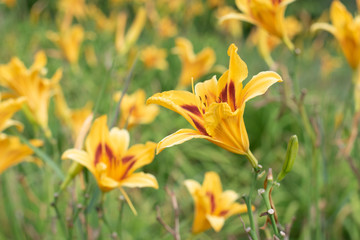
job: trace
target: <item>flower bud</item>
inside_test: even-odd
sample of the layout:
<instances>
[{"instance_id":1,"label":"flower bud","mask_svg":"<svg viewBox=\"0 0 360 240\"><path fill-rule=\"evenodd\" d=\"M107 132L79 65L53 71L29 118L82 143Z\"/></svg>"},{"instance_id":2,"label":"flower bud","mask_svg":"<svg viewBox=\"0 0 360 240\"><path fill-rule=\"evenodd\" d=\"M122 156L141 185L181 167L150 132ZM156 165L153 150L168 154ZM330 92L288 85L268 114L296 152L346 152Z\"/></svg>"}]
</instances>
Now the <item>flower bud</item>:
<instances>
[{"instance_id":1,"label":"flower bud","mask_svg":"<svg viewBox=\"0 0 360 240\"><path fill-rule=\"evenodd\" d=\"M290 139L288 143L286 157L285 156L285 161L283 165L282 169L277 178L277 181L281 181L286 175L286 174L290 172L292 168L296 158L298 151L298 139L296 135L293 135Z\"/></svg>"}]
</instances>

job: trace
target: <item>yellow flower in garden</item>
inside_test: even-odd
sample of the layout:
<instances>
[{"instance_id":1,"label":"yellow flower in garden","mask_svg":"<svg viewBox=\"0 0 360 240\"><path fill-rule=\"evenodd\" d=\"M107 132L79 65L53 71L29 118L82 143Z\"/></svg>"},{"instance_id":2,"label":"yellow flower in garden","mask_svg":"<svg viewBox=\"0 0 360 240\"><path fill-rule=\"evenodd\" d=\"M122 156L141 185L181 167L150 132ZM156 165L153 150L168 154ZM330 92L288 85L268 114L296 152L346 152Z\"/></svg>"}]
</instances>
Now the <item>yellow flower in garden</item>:
<instances>
[{"instance_id":1,"label":"yellow flower in garden","mask_svg":"<svg viewBox=\"0 0 360 240\"><path fill-rule=\"evenodd\" d=\"M145 25L147 17L146 14L146 10L142 7L140 8L139 8L137 12L134 20L127 32L125 33L126 23L127 17L125 13L121 13L118 15L115 39L115 46L117 51L121 54L126 54L135 43L139 37Z\"/></svg>"},{"instance_id":2,"label":"yellow flower in garden","mask_svg":"<svg viewBox=\"0 0 360 240\"><path fill-rule=\"evenodd\" d=\"M61 0L57 3L59 3L59 9L66 14L71 15L69 16L74 16L79 19L85 17L86 13L86 4L85 0Z\"/></svg>"},{"instance_id":3,"label":"yellow flower in garden","mask_svg":"<svg viewBox=\"0 0 360 240\"><path fill-rule=\"evenodd\" d=\"M22 97L15 99L10 99L3 101L2 102L0 97L0 132L5 129L11 126L16 126L21 129L23 125L19 122L11 119L14 113L21 109L22 106L26 100L26 98Z\"/></svg>"},{"instance_id":4,"label":"yellow flower in garden","mask_svg":"<svg viewBox=\"0 0 360 240\"><path fill-rule=\"evenodd\" d=\"M135 126L141 124L147 124L152 122L158 114L159 110L157 105L152 105L146 106L145 104L146 98L145 91L139 88L136 92L130 95L125 94L122 100L120 107L120 122L119 124L121 128L125 128L130 129ZM114 95L114 101L119 101L121 94L120 92Z\"/></svg>"},{"instance_id":5,"label":"yellow flower in garden","mask_svg":"<svg viewBox=\"0 0 360 240\"><path fill-rule=\"evenodd\" d=\"M34 63L28 70L18 58L14 57L8 64L0 65L0 85L10 89L14 97L25 97L27 101L26 107L24 110L28 117L38 123L44 130L47 135L50 136L50 132L48 128L48 106L55 87L62 77L62 69L57 70L51 79L44 78L42 73L46 72L45 66L47 62L45 52L41 51L36 54Z\"/></svg>"},{"instance_id":6,"label":"yellow flower in garden","mask_svg":"<svg viewBox=\"0 0 360 240\"><path fill-rule=\"evenodd\" d=\"M59 33L51 32L47 32L47 37L59 47L67 61L72 64L77 64L79 56L80 50L81 45L84 39L84 35L85 35L83 28L79 25L75 25L68 28L62 27L61 28Z\"/></svg>"},{"instance_id":7,"label":"yellow flower in garden","mask_svg":"<svg viewBox=\"0 0 360 240\"><path fill-rule=\"evenodd\" d=\"M90 17L95 20L96 26L99 29L104 31L113 32L116 28L116 15L113 13L111 13L110 17L107 17L97 6L93 4L89 5L89 6L87 11L89 16Z\"/></svg>"},{"instance_id":8,"label":"yellow flower in garden","mask_svg":"<svg viewBox=\"0 0 360 240\"><path fill-rule=\"evenodd\" d=\"M163 38L169 38L175 36L178 32L177 26L176 25L170 18L166 17L164 17L159 21L157 29L159 36Z\"/></svg>"},{"instance_id":9,"label":"yellow flower in garden","mask_svg":"<svg viewBox=\"0 0 360 240\"><path fill-rule=\"evenodd\" d=\"M199 53L195 55L193 51L193 47L190 41L184 38L176 38L176 47L173 51L178 54L180 58L182 65L182 69L179 82L178 87L182 88L190 85L193 79L195 81L204 75L208 73L211 68L214 64L216 59L215 52L209 47L204 49Z\"/></svg>"},{"instance_id":10,"label":"yellow flower in garden","mask_svg":"<svg viewBox=\"0 0 360 240\"><path fill-rule=\"evenodd\" d=\"M101 116L95 120L85 141L85 150L73 149L69 149L62 154L62 159L70 159L79 163L88 169L94 176L97 181L100 188L104 193L118 187L122 192L130 205L132 207L122 187L147 187L158 188L158 184L156 179L153 175L135 171L145 165L149 164L153 161L156 144L152 142L148 142L145 144L136 144L129 148L129 135L127 131L114 127L109 131L107 124L107 116Z\"/></svg>"},{"instance_id":11,"label":"yellow flower in garden","mask_svg":"<svg viewBox=\"0 0 360 240\"><path fill-rule=\"evenodd\" d=\"M281 42L282 41L278 38L268 34L268 32L261 28L257 28L251 35L250 37L253 43L257 44L259 51L261 55L269 66L273 66L274 62L271 56L271 51L278 46ZM285 26L289 39L291 39L296 35L302 31L302 26L298 20L294 17L289 17L285 18Z\"/></svg>"},{"instance_id":12,"label":"yellow flower in garden","mask_svg":"<svg viewBox=\"0 0 360 240\"><path fill-rule=\"evenodd\" d=\"M93 67L97 66L98 62L97 56L96 55L95 50L93 45L88 44L85 48L84 52L85 56L85 59L88 65Z\"/></svg>"},{"instance_id":13,"label":"yellow flower in garden","mask_svg":"<svg viewBox=\"0 0 360 240\"><path fill-rule=\"evenodd\" d=\"M219 25L220 30L225 31L225 32L230 34L233 37L238 37L242 35L242 27L241 22L238 21L234 19L227 19L229 20L222 21ZM221 18L231 13L236 13L236 12L233 8L226 6L225 6L217 9L216 13L216 17L220 19Z\"/></svg>"},{"instance_id":14,"label":"yellow flower in garden","mask_svg":"<svg viewBox=\"0 0 360 240\"><path fill-rule=\"evenodd\" d=\"M340 44L342 50L350 66L354 69L358 68L360 64L360 16L352 17L351 13L349 13L344 5L340 1L334 0L332 3L330 10L330 18L333 25L326 23L315 23L312 27L313 31L321 29L329 32L334 35L337 40Z\"/></svg>"},{"instance_id":15,"label":"yellow flower in garden","mask_svg":"<svg viewBox=\"0 0 360 240\"><path fill-rule=\"evenodd\" d=\"M246 102L251 99L266 92L269 87L275 83L283 81L277 73L270 71L262 72L253 77L244 87L242 83L248 74L247 66L237 53L237 48L233 43L228 50L228 54L230 57L229 69L222 75L218 82L215 76L211 79L195 85L195 92L180 91L174 90L156 94L149 98L147 103L153 103L158 104L176 112L183 116L196 130L188 129L182 129L166 137L158 143L157 152L161 152L164 148L173 146L184 142L194 138L203 138L233 153L246 155L249 159L253 167L257 167L257 162L254 158L249 148L249 141L243 118Z\"/></svg>"},{"instance_id":16,"label":"yellow flower in garden","mask_svg":"<svg viewBox=\"0 0 360 240\"><path fill-rule=\"evenodd\" d=\"M290 40L289 40L285 25L285 21L284 16L287 5L295 1L296 0L235 0L236 5L242 13L235 14L231 13L228 15L223 17L221 21L228 19L236 19L254 24L266 30L269 34L279 38L281 38L291 51L294 47Z\"/></svg>"},{"instance_id":17,"label":"yellow flower in garden","mask_svg":"<svg viewBox=\"0 0 360 240\"><path fill-rule=\"evenodd\" d=\"M168 64L166 60L167 54L166 49L162 49L155 47L157 46L152 45L145 48L141 51L141 55L140 58L143 63L144 63L145 67L149 69L154 68L162 70L165 70L168 66Z\"/></svg>"},{"instance_id":18,"label":"yellow flower in garden","mask_svg":"<svg viewBox=\"0 0 360 240\"><path fill-rule=\"evenodd\" d=\"M235 191L229 190L223 191L220 178L216 172L206 172L202 186L197 182L193 180L187 180L184 182L188 190L192 196L195 202L195 214L192 229L193 234L200 233L209 229L212 228L217 232L219 232L223 226L226 219L233 215L247 212L246 204L241 204L234 202L239 198Z\"/></svg>"},{"instance_id":19,"label":"yellow flower in garden","mask_svg":"<svg viewBox=\"0 0 360 240\"><path fill-rule=\"evenodd\" d=\"M67 104L63 94L63 92L60 85L58 85L55 90L54 96L55 104L55 110L58 117L61 118L64 123L71 129L72 137L74 141L76 140L81 130L81 128L85 121L92 113L92 104L90 103L86 104L83 108L77 109L70 109Z\"/></svg>"},{"instance_id":20,"label":"yellow flower in garden","mask_svg":"<svg viewBox=\"0 0 360 240\"><path fill-rule=\"evenodd\" d=\"M30 155L34 154L32 149L31 149L26 145L21 143L19 138L17 137L11 136L5 135L7 134L0 133L0 174L8 168L17 164L23 161L28 161L26 160L38 162L40 160L36 159L30 158ZM31 140L29 141L33 146L38 147L42 145L42 141L40 140L34 139L36 140Z\"/></svg>"}]
</instances>

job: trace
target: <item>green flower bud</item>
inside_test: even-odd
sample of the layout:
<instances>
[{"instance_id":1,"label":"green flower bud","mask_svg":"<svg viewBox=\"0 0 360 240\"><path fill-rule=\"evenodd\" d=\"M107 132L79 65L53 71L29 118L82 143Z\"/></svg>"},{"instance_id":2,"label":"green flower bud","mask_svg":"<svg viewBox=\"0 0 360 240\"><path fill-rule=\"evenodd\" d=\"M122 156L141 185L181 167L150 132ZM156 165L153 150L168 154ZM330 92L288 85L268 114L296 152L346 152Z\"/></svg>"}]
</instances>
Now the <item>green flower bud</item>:
<instances>
[{"instance_id":1,"label":"green flower bud","mask_svg":"<svg viewBox=\"0 0 360 240\"><path fill-rule=\"evenodd\" d=\"M280 182L286 175L286 174L290 172L292 168L296 158L298 151L298 139L296 135L293 135L290 139L288 143L286 157L285 156L285 161L283 165L282 169L277 178L277 181Z\"/></svg>"}]
</instances>

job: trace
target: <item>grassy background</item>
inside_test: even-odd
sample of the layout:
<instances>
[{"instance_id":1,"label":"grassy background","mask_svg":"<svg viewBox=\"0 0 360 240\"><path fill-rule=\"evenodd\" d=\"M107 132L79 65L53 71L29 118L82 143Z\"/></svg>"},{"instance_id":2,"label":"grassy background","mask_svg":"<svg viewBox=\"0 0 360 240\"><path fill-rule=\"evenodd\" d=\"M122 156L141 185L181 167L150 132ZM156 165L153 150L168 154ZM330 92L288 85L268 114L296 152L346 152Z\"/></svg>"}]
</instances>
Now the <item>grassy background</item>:
<instances>
[{"instance_id":1,"label":"grassy background","mask_svg":"<svg viewBox=\"0 0 360 240\"><path fill-rule=\"evenodd\" d=\"M318 123L321 138L319 168L320 190L321 231L323 239L360 239L360 220L358 215L360 203L357 182L345 160L339 153L335 141L340 137L348 137L352 111L352 98L351 71L332 36L325 33L310 34L306 25L303 32L295 40L295 45L301 49L301 54L297 57L289 52L281 45L273 52L273 58L286 66L293 81L294 96L299 97L301 89L308 89L305 104L310 117ZM155 206L160 206L164 220L172 225L173 219L170 201L163 188L167 186L175 192L180 206L181 233L184 240L189 238L193 216L193 201L182 183L186 179L194 179L202 183L205 171L216 171L221 177L224 189L232 189L241 194L248 193L251 179L251 168L244 156L234 155L204 140L194 140L168 149L157 156L151 165L144 167L144 171L155 174L161 189L128 189L128 193L140 215L134 216L124 202L119 200L120 192L115 190L107 194L105 201L105 214L111 229L121 232L121 239L172 239L156 220ZM81 182L78 178L71 187L59 197L57 204L62 217L60 221L56 219L55 211L51 206L61 181L48 166L38 167L29 163L22 163L4 172L0 177L0 239L63 239L68 235L60 230L63 223L66 232L72 229L74 239L81 239L86 235L79 219L71 226L66 225L66 219L72 217L79 203L87 207L79 216L86 218L93 229L88 236L99 236L103 239L109 239L111 232L99 222L96 206L100 199L100 192L91 174L83 171L88 182L85 193L81 189ZM280 114L282 102L277 100L258 108L259 103L264 100L261 96L247 104L245 118L252 151L265 169L272 168L275 174L281 170L289 137L294 134L298 135L300 142L300 151L293 170L273 193L273 197L281 224L287 224L295 217L291 232L291 239L314 239L311 224L315 204L312 197L314 186L311 142L305 132L299 113L286 109ZM82 47L78 69L74 68L62 59L49 58L47 66L49 77L61 66L65 72L61 82L69 107L82 107L87 101L100 102L99 114L114 114L114 104L111 97L114 92L122 89L124 79L122 73L126 60L121 58L112 70L107 65L116 57L113 35L99 32L91 21L85 21L83 25L86 31L95 33L96 39L85 41L83 45L93 44L100 64L91 68L86 64ZM28 11L33 2L19 1L19 5L12 10L0 5L0 63L5 64L15 55L30 66L35 52L41 49L48 51L56 47L44 36L48 30L56 31L54 20L57 5L51 2L37 25L29 21ZM179 35L191 39L196 53L208 45L216 51L216 64L228 66L227 47L234 42L239 48L239 54L249 67L249 79L257 73L268 69L255 47L248 45L245 40L252 25L244 24L244 36L236 39L227 36L217 30L214 11L208 9L203 15L194 18L191 24L184 25L178 18ZM147 24L137 44L140 48L153 43L169 50L167 71L146 70L138 60L128 92L132 93L139 88L145 89L148 97L157 92L174 89L181 71L181 65L178 57L169 52L174 47L174 38L162 40L158 38L151 25ZM186 121L169 110L161 108L160 113L152 124L137 127L130 131L132 143L142 143L146 141L157 141L181 128L191 127ZM65 173L71 161L60 161L61 153L72 146L69 130L64 128L54 113L53 101L49 110L49 124L56 143L47 142L43 149ZM246 234L238 217L228 219L220 234L210 230L200 235L195 239L246 239ZM314 20L330 5L330 1L303 1L292 3L287 12L301 17L301 12L308 11ZM341 60L341 66L335 69L325 78L320 75L322 50ZM21 112L15 116L25 124L24 136L31 138L38 137ZM343 130L335 130L335 115L344 112ZM279 97L283 86L278 84L271 88L268 95ZM265 210L258 195L255 200L256 216ZM359 159L359 141L357 141L353 153L353 159ZM321 49L315 48L313 43L321 38L325 42ZM105 93L100 99L99 88L105 83ZM99 3L105 13L109 8L106 3ZM219 73L212 72L201 79L205 80L215 74L220 77ZM133 14L131 3L123 8ZM260 227L265 223L265 217L258 218ZM348 9L355 9L355 3L347 3ZM262 187L262 180L258 182L257 189ZM247 216L243 216L247 224Z\"/></svg>"}]
</instances>

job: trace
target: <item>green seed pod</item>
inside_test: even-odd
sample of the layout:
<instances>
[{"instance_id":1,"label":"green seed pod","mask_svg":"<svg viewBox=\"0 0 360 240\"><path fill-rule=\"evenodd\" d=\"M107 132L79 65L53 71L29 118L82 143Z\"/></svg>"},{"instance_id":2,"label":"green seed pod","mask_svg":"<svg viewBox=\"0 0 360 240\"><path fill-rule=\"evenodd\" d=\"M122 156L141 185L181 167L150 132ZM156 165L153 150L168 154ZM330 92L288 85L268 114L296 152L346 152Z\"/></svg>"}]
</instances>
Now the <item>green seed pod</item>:
<instances>
[{"instance_id":1,"label":"green seed pod","mask_svg":"<svg viewBox=\"0 0 360 240\"><path fill-rule=\"evenodd\" d=\"M286 175L286 174L290 172L292 168L296 158L298 151L298 139L296 135L293 135L290 139L288 143L286 157L285 156L285 161L283 165L282 169L277 178L277 181L280 182Z\"/></svg>"}]
</instances>

